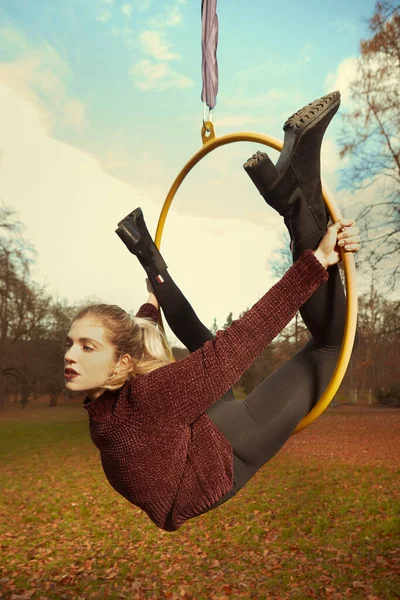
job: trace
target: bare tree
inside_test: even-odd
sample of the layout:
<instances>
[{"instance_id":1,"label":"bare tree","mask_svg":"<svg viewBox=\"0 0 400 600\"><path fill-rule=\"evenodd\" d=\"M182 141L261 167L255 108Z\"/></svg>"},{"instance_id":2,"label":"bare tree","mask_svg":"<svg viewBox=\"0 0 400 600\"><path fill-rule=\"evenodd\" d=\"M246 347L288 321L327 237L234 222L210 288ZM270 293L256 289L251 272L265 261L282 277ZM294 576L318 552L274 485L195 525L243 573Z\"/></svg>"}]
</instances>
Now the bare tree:
<instances>
[{"instance_id":1,"label":"bare tree","mask_svg":"<svg viewBox=\"0 0 400 600\"><path fill-rule=\"evenodd\" d=\"M342 186L353 191L365 189L375 183L377 190L375 202L361 205L357 220L363 231L364 243L367 247L370 266L374 269L378 266L386 272L386 280L394 288L399 267L399 260L394 260L400 249L400 5L390 0L384 0L376 2L374 15L369 19L370 38L360 41L360 55L357 61L357 74L350 87L353 109L343 116L343 126L339 141L341 148L340 157L348 156L350 161L343 171Z\"/></svg>"},{"instance_id":2,"label":"bare tree","mask_svg":"<svg viewBox=\"0 0 400 600\"><path fill-rule=\"evenodd\" d=\"M45 337L47 319L51 300L44 290L33 283L30 277L30 269L35 256L34 250L24 239L22 235L22 225L12 209L1 206L0 211L0 405L4 404L6 399L5 388L7 383L13 382L13 388L21 393L21 404L25 405L31 392L37 387L39 372L37 368L32 368L35 356L34 352L30 354L28 349L33 342Z\"/></svg>"},{"instance_id":3,"label":"bare tree","mask_svg":"<svg viewBox=\"0 0 400 600\"><path fill-rule=\"evenodd\" d=\"M40 365L41 379L40 386L41 392L49 395L49 406L56 406L58 397L65 388L63 373L63 356L65 352L65 346L66 336L68 332L73 315L77 312L77 308L58 301L51 304L45 324L46 329L44 337L40 341L40 350L41 360Z\"/></svg>"},{"instance_id":4,"label":"bare tree","mask_svg":"<svg viewBox=\"0 0 400 600\"><path fill-rule=\"evenodd\" d=\"M268 262L270 268L273 275L280 279L292 265L293 263L292 253L290 249L290 240L289 235L286 231L281 237L281 241L282 245L274 251L271 258ZM302 346L306 343L309 338L307 327L306 328L299 312L297 312L293 320L280 334L278 340L285 340L290 343L293 339L295 344L290 355L294 354Z\"/></svg>"},{"instance_id":5,"label":"bare tree","mask_svg":"<svg viewBox=\"0 0 400 600\"><path fill-rule=\"evenodd\" d=\"M15 233L19 232L21 228L21 222L17 219L15 211L10 207L8 207L1 203L0 208L0 228L2 235L6 232Z\"/></svg>"},{"instance_id":6,"label":"bare tree","mask_svg":"<svg viewBox=\"0 0 400 600\"><path fill-rule=\"evenodd\" d=\"M399 382L398 369L400 354L400 301L389 300L378 294L372 282L370 292L361 296L359 303L360 310L359 315L359 327L362 343L353 362L353 373L354 383L360 396L368 394L371 402L372 395L379 391L385 391L394 384Z\"/></svg>"}]
</instances>

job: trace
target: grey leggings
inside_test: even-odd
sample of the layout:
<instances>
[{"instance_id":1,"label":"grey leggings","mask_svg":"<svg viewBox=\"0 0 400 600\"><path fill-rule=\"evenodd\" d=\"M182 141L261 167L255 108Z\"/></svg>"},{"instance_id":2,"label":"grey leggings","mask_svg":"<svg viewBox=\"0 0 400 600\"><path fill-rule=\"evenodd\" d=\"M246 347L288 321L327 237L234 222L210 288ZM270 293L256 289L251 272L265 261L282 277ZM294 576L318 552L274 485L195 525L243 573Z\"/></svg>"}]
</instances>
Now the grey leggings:
<instances>
[{"instance_id":1,"label":"grey leggings","mask_svg":"<svg viewBox=\"0 0 400 600\"><path fill-rule=\"evenodd\" d=\"M327 386L335 367L341 346L345 317L345 299L338 267L329 268L329 280L302 306L300 313L313 338L293 358L270 375L243 400L235 400L231 390L211 406L206 412L210 418L232 445L234 457L234 485L231 491L209 509L215 508L235 495L263 465L275 455L288 439L298 424L316 403ZM167 272L162 273L165 282L161 285L149 274L155 293L169 325L180 341L192 352L214 337L210 331L200 322L193 309ZM305 248L316 248L323 233L319 229L296 244L295 261Z\"/></svg>"}]
</instances>

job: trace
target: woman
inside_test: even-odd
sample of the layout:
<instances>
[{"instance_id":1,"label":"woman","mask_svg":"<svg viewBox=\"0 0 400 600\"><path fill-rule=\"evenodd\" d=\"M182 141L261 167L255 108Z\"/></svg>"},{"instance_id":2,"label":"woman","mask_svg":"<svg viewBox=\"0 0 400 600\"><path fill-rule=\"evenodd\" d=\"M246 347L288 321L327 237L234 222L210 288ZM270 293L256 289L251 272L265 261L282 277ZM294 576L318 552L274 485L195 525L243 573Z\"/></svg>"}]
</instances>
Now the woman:
<instances>
[{"instance_id":1,"label":"woman","mask_svg":"<svg viewBox=\"0 0 400 600\"><path fill-rule=\"evenodd\" d=\"M345 301L337 265L340 259L338 246L354 253L360 248L358 232L353 220L342 220L327 228L328 217L322 197L320 179L320 148L324 132L339 105L340 95L336 92L309 105L291 117L284 125L285 135L283 151L275 167L265 153L257 153L244 166L268 203L282 214L291 236L294 264L279 282L244 315L224 331L218 331L215 338L200 322L189 304L168 273L166 264L151 239L139 208L119 223L117 233L145 268L150 282L150 296L133 320L119 307L102 305L86 308L76 315L67 339L65 376L68 389L86 391L85 407L89 413L91 438L100 451L103 467L108 481L121 495L144 510L157 526L168 531L175 531L185 522L226 502L282 447L300 421L318 400L329 380L336 364L344 329ZM312 337L311 341L293 358L265 380L243 401L234 400L231 388L255 359L292 318L299 308ZM159 303L172 330L192 353L184 359L172 364L163 336L156 326Z\"/></svg>"}]
</instances>

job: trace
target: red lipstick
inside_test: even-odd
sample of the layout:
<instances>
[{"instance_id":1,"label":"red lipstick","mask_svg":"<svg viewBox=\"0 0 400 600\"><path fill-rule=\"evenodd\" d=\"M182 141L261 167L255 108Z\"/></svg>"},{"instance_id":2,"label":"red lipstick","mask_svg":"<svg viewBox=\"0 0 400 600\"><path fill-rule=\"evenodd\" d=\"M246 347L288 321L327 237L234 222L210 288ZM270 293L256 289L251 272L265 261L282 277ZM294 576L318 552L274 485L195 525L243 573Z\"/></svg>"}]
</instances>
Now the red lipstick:
<instances>
[{"instance_id":1,"label":"red lipstick","mask_svg":"<svg viewBox=\"0 0 400 600\"><path fill-rule=\"evenodd\" d=\"M74 369L66 367L64 373L64 378L67 379L72 379L78 376L79 375Z\"/></svg>"}]
</instances>

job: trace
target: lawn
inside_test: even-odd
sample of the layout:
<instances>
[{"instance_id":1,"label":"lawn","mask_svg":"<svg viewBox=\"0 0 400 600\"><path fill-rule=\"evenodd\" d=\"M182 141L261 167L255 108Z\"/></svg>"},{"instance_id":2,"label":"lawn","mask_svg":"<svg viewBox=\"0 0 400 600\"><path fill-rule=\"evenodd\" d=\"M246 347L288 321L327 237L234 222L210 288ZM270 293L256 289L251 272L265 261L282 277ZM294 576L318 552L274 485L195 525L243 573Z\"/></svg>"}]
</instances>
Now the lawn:
<instances>
[{"instance_id":1,"label":"lawn","mask_svg":"<svg viewBox=\"0 0 400 600\"><path fill-rule=\"evenodd\" d=\"M97 451L89 439L86 411L75 403L51 408L31 406L0 412L0 600L46 599L194 599L233 600L237 598L283 600L331 599L394 600L400 597L399 572L399 505L396 499L400 453L400 410L341 408L329 410L309 428L292 438L281 452L232 500L216 510L188 522L177 533L167 533L157 529L140 510L132 506L109 487L102 472Z\"/></svg>"}]
</instances>

